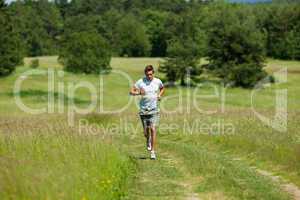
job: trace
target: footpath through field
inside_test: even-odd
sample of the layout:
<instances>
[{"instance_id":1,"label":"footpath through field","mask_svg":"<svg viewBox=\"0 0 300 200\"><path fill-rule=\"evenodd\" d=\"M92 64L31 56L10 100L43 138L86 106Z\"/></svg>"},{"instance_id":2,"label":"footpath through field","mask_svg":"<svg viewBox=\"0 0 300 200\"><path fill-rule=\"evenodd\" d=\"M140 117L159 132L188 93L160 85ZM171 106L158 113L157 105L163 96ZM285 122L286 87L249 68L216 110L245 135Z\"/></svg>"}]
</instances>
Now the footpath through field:
<instances>
[{"instance_id":1,"label":"footpath through field","mask_svg":"<svg viewBox=\"0 0 300 200\"><path fill-rule=\"evenodd\" d=\"M136 183L130 188L129 199L154 200L163 200L167 199L174 200L207 200L212 199L216 200L231 199L279 199L295 199L280 187L279 183L274 182L271 178L262 175L243 161L233 158L225 152L214 152L209 150L209 147L191 144L183 140L175 139L169 135L159 136L158 150L157 153L158 159L154 161L149 159L149 154L146 150L145 142L143 137L139 136L129 140L123 145L124 150L137 162Z\"/></svg>"},{"instance_id":2,"label":"footpath through field","mask_svg":"<svg viewBox=\"0 0 300 200\"><path fill-rule=\"evenodd\" d=\"M201 199L195 191L195 186L201 181L201 177L193 177L188 170L181 157L176 156L174 153L163 148L160 148L158 154L158 160L150 160L149 154L146 150L145 142L142 137L137 139L132 140L133 144L132 143L128 149L129 153L137 162L138 168L138 172L136 175L137 181L134 188L131 188L130 195L130 199L134 199L161 200L165 199L176 200L186 199L187 200L197 200Z\"/></svg>"}]
</instances>

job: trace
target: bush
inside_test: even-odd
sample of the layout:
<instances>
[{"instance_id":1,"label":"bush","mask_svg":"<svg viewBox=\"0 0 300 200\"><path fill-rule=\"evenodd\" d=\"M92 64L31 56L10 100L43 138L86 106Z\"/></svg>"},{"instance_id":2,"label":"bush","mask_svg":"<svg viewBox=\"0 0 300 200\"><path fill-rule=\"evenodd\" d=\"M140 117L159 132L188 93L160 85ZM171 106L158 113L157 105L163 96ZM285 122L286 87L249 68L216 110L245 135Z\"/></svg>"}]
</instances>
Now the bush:
<instances>
[{"instance_id":1,"label":"bush","mask_svg":"<svg viewBox=\"0 0 300 200\"><path fill-rule=\"evenodd\" d=\"M94 32L80 32L78 33L74 33L68 36L64 44L63 49L60 54L60 60L64 66L66 71L77 73L98 74L111 69L110 65L111 55L111 51L105 39L98 34Z\"/></svg>"},{"instance_id":2,"label":"bush","mask_svg":"<svg viewBox=\"0 0 300 200\"><path fill-rule=\"evenodd\" d=\"M33 59L32 61L31 59L30 67L35 69L36 68L40 67L39 66L39 59Z\"/></svg>"},{"instance_id":3,"label":"bush","mask_svg":"<svg viewBox=\"0 0 300 200\"><path fill-rule=\"evenodd\" d=\"M235 65L232 68L229 72L228 76L230 81L231 79L235 84L235 85L247 88L248 87L254 87L258 80L261 80L268 75L267 74L264 70L263 72L258 65L254 64L244 63L246 64Z\"/></svg>"}]
</instances>

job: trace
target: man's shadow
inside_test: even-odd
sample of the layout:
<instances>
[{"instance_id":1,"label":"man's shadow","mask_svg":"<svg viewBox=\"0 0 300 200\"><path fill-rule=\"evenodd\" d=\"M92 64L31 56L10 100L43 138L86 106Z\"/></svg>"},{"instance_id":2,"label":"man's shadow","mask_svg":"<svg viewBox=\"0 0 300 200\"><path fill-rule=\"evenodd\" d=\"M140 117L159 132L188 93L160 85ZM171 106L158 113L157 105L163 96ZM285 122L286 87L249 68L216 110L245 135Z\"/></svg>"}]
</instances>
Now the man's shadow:
<instances>
[{"instance_id":1,"label":"man's shadow","mask_svg":"<svg viewBox=\"0 0 300 200\"><path fill-rule=\"evenodd\" d=\"M137 159L142 160L150 159L148 157L144 156L138 156Z\"/></svg>"},{"instance_id":2,"label":"man's shadow","mask_svg":"<svg viewBox=\"0 0 300 200\"><path fill-rule=\"evenodd\" d=\"M145 160L150 159L150 158L146 156L134 155L136 156L132 156L130 157L134 160Z\"/></svg>"}]
</instances>

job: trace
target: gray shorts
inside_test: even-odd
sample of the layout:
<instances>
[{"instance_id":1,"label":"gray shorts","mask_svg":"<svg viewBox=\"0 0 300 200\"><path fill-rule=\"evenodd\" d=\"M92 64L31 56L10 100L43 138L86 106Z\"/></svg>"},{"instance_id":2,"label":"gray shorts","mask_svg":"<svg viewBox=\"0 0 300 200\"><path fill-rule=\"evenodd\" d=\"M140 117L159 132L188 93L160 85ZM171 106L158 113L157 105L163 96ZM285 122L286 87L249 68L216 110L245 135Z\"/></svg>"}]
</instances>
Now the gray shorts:
<instances>
[{"instance_id":1,"label":"gray shorts","mask_svg":"<svg viewBox=\"0 0 300 200\"><path fill-rule=\"evenodd\" d=\"M152 114L144 115L140 115L141 120L144 128L147 127L157 127L159 123L159 119L160 119L159 113L154 113Z\"/></svg>"}]
</instances>

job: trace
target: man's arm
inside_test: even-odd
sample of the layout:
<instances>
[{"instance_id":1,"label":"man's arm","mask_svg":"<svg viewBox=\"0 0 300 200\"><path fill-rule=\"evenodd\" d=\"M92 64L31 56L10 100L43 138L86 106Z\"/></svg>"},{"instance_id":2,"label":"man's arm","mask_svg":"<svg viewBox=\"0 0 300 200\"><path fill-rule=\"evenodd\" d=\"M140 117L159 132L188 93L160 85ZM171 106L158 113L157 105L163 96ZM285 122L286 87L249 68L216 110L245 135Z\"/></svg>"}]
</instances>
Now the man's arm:
<instances>
[{"instance_id":1,"label":"man's arm","mask_svg":"<svg viewBox=\"0 0 300 200\"><path fill-rule=\"evenodd\" d=\"M165 91L165 89L166 88L162 87L161 86L160 91L158 95L158 99L160 100Z\"/></svg>"},{"instance_id":2,"label":"man's arm","mask_svg":"<svg viewBox=\"0 0 300 200\"><path fill-rule=\"evenodd\" d=\"M130 95L144 95L145 93L143 89L139 89L134 86L133 86L130 91Z\"/></svg>"}]
</instances>

